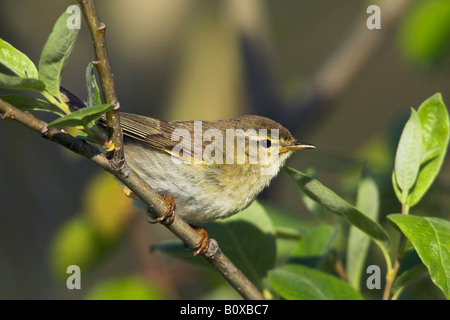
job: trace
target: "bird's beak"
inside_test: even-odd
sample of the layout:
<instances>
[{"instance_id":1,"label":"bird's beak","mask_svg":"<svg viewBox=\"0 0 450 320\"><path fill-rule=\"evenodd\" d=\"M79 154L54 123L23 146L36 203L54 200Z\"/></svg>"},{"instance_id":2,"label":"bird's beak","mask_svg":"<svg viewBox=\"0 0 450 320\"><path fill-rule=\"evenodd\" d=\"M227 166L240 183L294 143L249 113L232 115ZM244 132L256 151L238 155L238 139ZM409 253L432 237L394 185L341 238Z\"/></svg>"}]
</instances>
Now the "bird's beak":
<instances>
[{"instance_id":1,"label":"bird's beak","mask_svg":"<svg viewBox=\"0 0 450 320\"><path fill-rule=\"evenodd\" d=\"M290 145L286 146L280 146L279 148L279 152L281 153L285 152L298 150L305 149L313 149L317 148L315 146L310 144L306 144L300 143L296 141L293 141Z\"/></svg>"}]
</instances>

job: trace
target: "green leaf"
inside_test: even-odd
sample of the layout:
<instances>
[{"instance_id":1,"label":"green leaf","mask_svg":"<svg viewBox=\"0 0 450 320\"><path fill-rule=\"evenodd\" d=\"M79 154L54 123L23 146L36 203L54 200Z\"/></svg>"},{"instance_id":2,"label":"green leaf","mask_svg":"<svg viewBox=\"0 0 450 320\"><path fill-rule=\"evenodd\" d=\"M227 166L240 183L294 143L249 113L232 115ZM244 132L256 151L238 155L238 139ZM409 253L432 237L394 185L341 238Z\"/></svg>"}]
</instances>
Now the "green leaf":
<instances>
[{"instance_id":1,"label":"green leaf","mask_svg":"<svg viewBox=\"0 0 450 320\"><path fill-rule=\"evenodd\" d=\"M402 192L398 184L396 178L396 176L395 169L392 174L392 183L395 194L400 202L402 201Z\"/></svg>"},{"instance_id":2,"label":"green leaf","mask_svg":"<svg viewBox=\"0 0 450 320\"><path fill-rule=\"evenodd\" d=\"M0 88L8 89L21 90L33 90L41 92L45 89L45 84L40 80L32 78L24 78L17 76L12 76L0 73Z\"/></svg>"},{"instance_id":3,"label":"green leaf","mask_svg":"<svg viewBox=\"0 0 450 320\"><path fill-rule=\"evenodd\" d=\"M366 216L331 190L326 187L319 182L298 171L291 168L284 168L297 185L305 193L312 199L321 204L331 211L347 220L352 225L360 229L372 238L380 247L385 257L389 257L390 238L384 229L376 222Z\"/></svg>"},{"instance_id":4,"label":"green leaf","mask_svg":"<svg viewBox=\"0 0 450 320\"><path fill-rule=\"evenodd\" d=\"M443 101L440 92L426 100L419 108L417 112L421 122L423 139L422 148L422 157L420 169L416 183L410 193L407 204L411 207L418 203L429 188L440 170L447 150L450 134L450 127L447 109Z\"/></svg>"},{"instance_id":5,"label":"green leaf","mask_svg":"<svg viewBox=\"0 0 450 320\"><path fill-rule=\"evenodd\" d=\"M289 262L291 263L302 264L311 267L317 267L324 257L332 248L338 238L339 230L338 226L331 226L324 224L323 224L313 229L298 242L296 246L293 250Z\"/></svg>"},{"instance_id":6,"label":"green leaf","mask_svg":"<svg viewBox=\"0 0 450 320\"><path fill-rule=\"evenodd\" d=\"M307 267L299 265L286 265L281 268L276 269L269 272L269 280L274 290L283 298L291 300L362 300L362 296L349 285L341 280L335 277Z\"/></svg>"},{"instance_id":7,"label":"green leaf","mask_svg":"<svg viewBox=\"0 0 450 320\"><path fill-rule=\"evenodd\" d=\"M349 282L355 289L359 290L361 277L364 268L364 264L368 251L370 243L370 238L360 230L351 225L349 233L348 240L346 267L347 274ZM379 193L378 188L371 172L365 167L364 167L358 188L356 206L359 210L375 221L378 219L379 203Z\"/></svg>"},{"instance_id":8,"label":"green leaf","mask_svg":"<svg viewBox=\"0 0 450 320\"><path fill-rule=\"evenodd\" d=\"M71 29L67 28L67 21L71 14L70 14L65 11L57 20L50 35L49 36L43 49L39 63L39 75L41 80L45 83L47 91L54 96L59 96L59 90L61 79L61 73L63 68L67 62L74 48L78 33L79 30L75 28Z\"/></svg>"},{"instance_id":9,"label":"green leaf","mask_svg":"<svg viewBox=\"0 0 450 320\"><path fill-rule=\"evenodd\" d=\"M112 110L115 106L112 104L104 104L102 105L86 108L81 109L69 114L59 118L55 120L48 125L49 128L58 126L63 127L69 127L82 126L86 127L91 121L96 121L100 119L102 115L108 111Z\"/></svg>"},{"instance_id":10,"label":"green leaf","mask_svg":"<svg viewBox=\"0 0 450 320\"><path fill-rule=\"evenodd\" d=\"M161 289L157 288L150 284L146 278L139 275L127 275L102 282L94 286L88 294L87 293L86 299L93 300L162 300L166 298Z\"/></svg>"},{"instance_id":11,"label":"green leaf","mask_svg":"<svg viewBox=\"0 0 450 320\"><path fill-rule=\"evenodd\" d=\"M34 64L27 56L7 42L1 39L0 40L0 63L12 71L17 75L23 78L33 78L37 79L39 75L36 67Z\"/></svg>"},{"instance_id":12,"label":"green leaf","mask_svg":"<svg viewBox=\"0 0 450 320\"><path fill-rule=\"evenodd\" d=\"M303 202L310 212L314 213L319 220L324 221L327 213L325 208L321 205L315 201L313 200L305 194L299 189L300 194ZM314 179L318 179L313 169L307 169L305 173L308 176Z\"/></svg>"},{"instance_id":13,"label":"green leaf","mask_svg":"<svg viewBox=\"0 0 450 320\"><path fill-rule=\"evenodd\" d=\"M240 270L248 277L250 281L257 285L261 283L261 279L266 275L268 270L272 269L275 263L276 253L276 248L275 229L264 207L259 203L255 201L249 207L225 220L219 220L206 224L206 227L210 236L218 241L221 249Z\"/></svg>"},{"instance_id":14,"label":"green leaf","mask_svg":"<svg viewBox=\"0 0 450 320\"><path fill-rule=\"evenodd\" d=\"M421 217L408 215L394 214L387 216L405 235L413 245L422 261L428 268L431 278L436 285L443 291L445 296L450 300L450 222L442 219L431 217Z\"/></svg>"},{"instance_id":15,"label":"green leaf","mask_svg":"<svg viewBox=\"0 0 450 320\"><path fill-rule=\"evenodd\" d=\"M62 116L63 114L61 110L55 105L45 100L38 99L26 96L18 95L2 95L0 98L9 103L15 107L24 111L42 111L51 112Z\"/></svg>"},{"instance_id":16,"label":"green leaf","mask_svg":"<svg viewBox=\"0 0 450 320\"><path fill-rule=\"evenodd\" d=\"M88 106L93 106L102 104L99 87L98 86L95 75L92 62L90 62L86 70L86 83L88 95Z\"/></svg>"},{"instance_id":17,"label":"green leaf","mask_svg":"<svg viewBox=\"0 0 450 320\"><path fill-rule=\"evenodd\" d=\"M402 196L400 200L401 203L406 203L409 191L413 186L417 178L422 158L422 127L420 119L417 113L414 109L411 109L411 115L404 128L397 149L395 161L395 167L396 183L402 192Z\"/></svg>"}]
</instances>

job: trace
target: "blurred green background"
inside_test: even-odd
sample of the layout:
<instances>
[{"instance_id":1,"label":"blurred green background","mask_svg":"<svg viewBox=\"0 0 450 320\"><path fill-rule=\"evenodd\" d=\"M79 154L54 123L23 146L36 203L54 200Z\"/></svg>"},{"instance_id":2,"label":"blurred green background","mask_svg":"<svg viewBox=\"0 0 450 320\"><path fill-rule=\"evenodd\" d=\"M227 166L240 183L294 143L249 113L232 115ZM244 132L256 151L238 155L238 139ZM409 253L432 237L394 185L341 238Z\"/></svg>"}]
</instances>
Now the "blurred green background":
<instances>
[{"instance_id":1,"label":"blurred green background","mask_svg":"<svg viewBox=\"0 0 450 320\"><path fill-rule=\"evenodd\" d=\"M376 1L288 0L267 1L249 0L134 0L126 1L109 0L96 3L101 20L107 25L107 44L119 100L123 111L171 120L186 119L212 120L230 118L249 113L268 116L288 127L300 141L312 143L318 147L314 152L299 152L289 160L288 165L299 170L314 169L320 181L354 203L355 187L364 162L376 174L381 192L381 223L386 214L400 211L390 183L396 144L411 107L416 108L435 92L441 92L446 103L450 105L450 7L448 0L411 1L405 0ZM85 159L70 153L12 121L0 121L0 299L52 299L117 298L170 299L234 298L238 297L212 268L197 266L184 259L176 259L149 249L151 244L174 238L163 226L146 224L146 215L134 209L113 178ZM56 19L74 1L3 1L0 5L0 37L26 54L37 64L41 50ZM271 205L302 221L313 220L313 215L306 210L288 176L283 171L260 197L261 202ZM85 99L85 67L94 57L90 35L84 22L73 54L63 73L62 85ZM413 211L450 219L450 175L448 159L430 192ZM425 274L416 281L416 288L428 288L404 296L411 298L442 298ZM66 267L77 263L82 269L82 290L66 289ZM381 30L368 30L366 9L371 3L381 6Z\"/></svg>"}]
</instances>

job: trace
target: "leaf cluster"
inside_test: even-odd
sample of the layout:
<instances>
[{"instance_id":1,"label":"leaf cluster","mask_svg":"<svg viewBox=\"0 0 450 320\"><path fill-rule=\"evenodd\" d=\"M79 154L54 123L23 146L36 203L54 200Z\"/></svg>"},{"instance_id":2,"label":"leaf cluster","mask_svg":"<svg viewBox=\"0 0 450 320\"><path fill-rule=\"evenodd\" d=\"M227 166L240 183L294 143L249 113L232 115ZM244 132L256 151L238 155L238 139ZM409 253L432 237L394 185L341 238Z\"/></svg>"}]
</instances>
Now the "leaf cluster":
<instances>
[{"instance_id":1,"label":"leaf cluster","mask_svg":"<svg viewBox=\"0 0 450 320\"><path fill-rule=\"evenodd\" d=\"M87 66L86 79L88 93L88 100L87 107L74 111L70 109L60 91L62 71L69 59L75 45L79 30L75 28L69 28L67 22L70 16L68 12L64 12L57 20L42 50L38 67L23 53L4 40L0 38L0 63L10 70L14 75L0 73L0 88L11 90L29 90L39 92L46 100L23 95L12 94L8 95L1 95L0 98L23 111L42 111L56 114L60 117L50 123L47 127L74 127L80 130L80 137L106 147L110 147L95 124L104 113L114 108L113 104L102 104L99 89L96 82L92 62Z\"/></svg>"}]
</instances>

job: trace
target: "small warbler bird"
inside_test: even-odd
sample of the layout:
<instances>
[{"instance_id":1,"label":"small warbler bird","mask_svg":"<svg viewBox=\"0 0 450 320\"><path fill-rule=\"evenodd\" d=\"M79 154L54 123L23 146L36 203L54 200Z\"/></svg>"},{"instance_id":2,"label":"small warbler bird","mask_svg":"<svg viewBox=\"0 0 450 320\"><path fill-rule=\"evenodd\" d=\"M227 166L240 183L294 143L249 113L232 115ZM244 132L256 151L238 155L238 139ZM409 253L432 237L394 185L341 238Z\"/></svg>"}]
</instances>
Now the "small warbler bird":
<instances>
[{"instance_id":1,"label":"small warbler bird","mask_svg":"<svg viewBox=\"0 0 450 320\"><path fill-rule=\"evenodd\" d=\"M250 115L228 120L210 121L165 121L129 113L120 113L120 121L123 132L125 159L129 166L133 169L172 206L165 216L156 221L167 224L173 220L173 212L176 204L176 214L190 223L202 223L231 216L250 205L257 196L277 174L285 162L295 150L316 148L312 145L297 142L289 131L277 122L260 116ZM77 109L86 106L82 101L61 87L61 91L67 99L68 104ZM208 247L204 244L194 255Z\"/></svg>"},{"instance_id":2,"label":"small warbler bird","mask_svg":"<svg viewBox=\"0 0 450 320\"><path fill-rule=\"evenodd\" d=\"M236 119L201 122L201 132L195 133L195 121L177 121L169 122L133 114L121 113L120 119L123 130L125 158L128 164L153 188L161 194L171 195L176 203L176 213L190 223L202 223L230 216L246 208L277 174L282 166L295 150L315 148L311 145L298 143L287 129L274 121L260 116L243 116ZM216 133L214 141L204 138L211 129ZM173 136L173 132L190 133L177 139ZM237 141L244 138L248 139L246 145L239 147ZM269 156L255 159L265 148ZM196 159L196 147L200 152L201 159ZM195 141L195 134L204 137L199 141ZM243 156L240 164L237 157L240 151ZM248 134L250 129L257 133L261 130L262 134ZM278 136L270 133L274 130L278 130ZM177 147L183 151L179 153L173 151ZM211 153L207 152L208 147L213 149ZM235 137L229 138L231 133L235 133ZM222 135L222 140L216 137ZM230 141L234 148L229 146Z\"/></svg>"}]
</instances>

